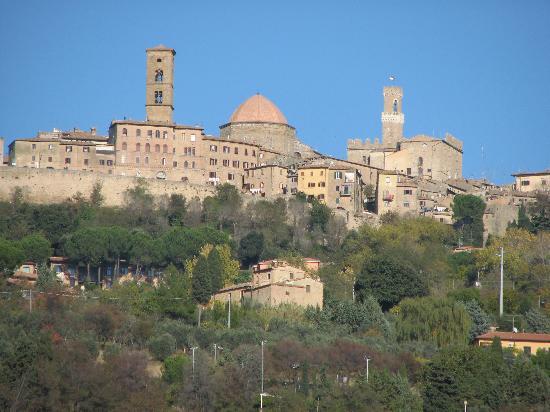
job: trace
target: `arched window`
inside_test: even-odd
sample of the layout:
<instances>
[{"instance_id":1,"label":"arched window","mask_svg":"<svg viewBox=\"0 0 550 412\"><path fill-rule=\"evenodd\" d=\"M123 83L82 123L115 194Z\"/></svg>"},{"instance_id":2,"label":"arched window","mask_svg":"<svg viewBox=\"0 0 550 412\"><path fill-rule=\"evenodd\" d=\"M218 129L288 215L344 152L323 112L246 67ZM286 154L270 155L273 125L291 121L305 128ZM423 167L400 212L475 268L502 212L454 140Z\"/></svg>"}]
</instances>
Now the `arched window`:
<instances>
[{"instance_id":1,"label":"arched window","mask_svg":"<svg viewBox=\"0 0 550 412\"><path fill-rule=\"evenodd\" d=\"M168 147L165 143L163 146L163 153L168 153Z\"/></svg>"},{"instance_id":2,"label":"arched window","mask_svg":"<svg viewBox=\"0 0 550 412\"><path fill-rule=\"evenodd\" d=\"M393 103L393 113L397 113L398 111L398 102L396 98Z\"/></svg>"},{"instance_id":3,"label":"arched window","mask_svg":"<svg viewBox=\"0 0 550 412\"><path fill-rule=\"evenodd\" d=\"M167 139L168 133L169 132L165 131L163 133L163 139Z\"/></svg>"},{"instance_id":4,"label":"arched window","mask_svg":"<svg viewBox=\"0 0 550 412\"><path fill-rule=\"evenodd\" d=\"M188 168L189 166L189 165L188 161L185 161L184 164L184 168Z\"/></svg>"},{"instance_id":5,"label":"arched window","mask_svg":"<svg viewBox=\"0 0 550 412\"><path fill-rule=\"evenodd\" d=\"M418 157L418 166L423 166L423 159L422 157Z\"/></svg>"},{"instance_id":6,"label":"arched window","mask_svg":"<svg viewBox=\"0 0 550 412\"><path fill-rule=\"evenodd\" d=\"M127 132L128 133L126 128L123 128L122 131L122 136L127 136Z\"/></svg>"},{"instance_id":7,"label":"arched window","mask_svg":"<svg viewBox=\"0 0 550 412\"><path fill-rule=\"evenodd\" d=\"M155 132L155 138L160 138L160 132L161 131L157 130Z\"/></svg>"},{"instance_id":8,"label":"arched window","mask_svg":"<svg viewBox=\"0 0 550 412\"><path fill-rule=\"evenodd\" d=\"M137 143L136 146L136 152L140 152L141 147L140 143Z\"/></svg>"},{"instance_id":9,"label":"arched window","mask_svg":"<svg viewBox=\"0 0 550 412\"><path fill-rule=\"evenodd\" d=\"M136 137L141 137L141 129L136 129Z\"/></svg>"},{"instance_id":10,"label":"arched window","mask_svg":"<svg viewBox=\"0 0 550 412\"><path fill-rule=\"evenodd\" d=\"M149 158L147 157L145 157L145 164L149 164Z\"/></svg>"},{"instance_id":11,"label":"arched window","mask_svg":"<svg viewBox=\"0 0 550 412\"><path fill-rule=\"evenodd\" d=\"M163 80L163 71L159 69L155 71L155 82L162 82Z\"/></svg>"},{"instance_id":12,"label":"arched window","mask_svg":"<svg viewBox=\"0 0 550 412\"><path fill-rule=\"evenodd\" d=\"M160 153L160 145L158 144L156 145L155 146L155 152Z\"/></svg>"},{"instance_id":13,"label":"arched window","mask_svg":"<svg viewBox=\"0 0 550 412\"><path fill-rule=\"evenodd\" d=\"M193 161L192 163L192 167L194 170L195 166L195 161Z\"/></svg>"},{"instance_id":14,"label":"arched window","mask_svg":"<svg viewBox=\"0 0 550 412\"><path fill-rule=\"evenodd\" d=\"M150 151L150 145L148 142L145 147L145 152L149 153Z\"/></svg>"},{"instance_id":15,"label":"arched window","mask_svg":"<svg viewBox=\"0 0 550 412\"><path fill-rule=\"evenodd\" d=\"M162 158L161 162L163 166L166 166L166 158Z\"/></svg>"},{"instance_id":16,"label":"arched window","mask_svg":"<svg viewBox=\"0 0 550 412\"><path fill-rule=\"evenodd\" d=\"M123 143L122 144L122 149L123 151L127 150L127 143L125 142Z\"/></svg>"}]
</instances>

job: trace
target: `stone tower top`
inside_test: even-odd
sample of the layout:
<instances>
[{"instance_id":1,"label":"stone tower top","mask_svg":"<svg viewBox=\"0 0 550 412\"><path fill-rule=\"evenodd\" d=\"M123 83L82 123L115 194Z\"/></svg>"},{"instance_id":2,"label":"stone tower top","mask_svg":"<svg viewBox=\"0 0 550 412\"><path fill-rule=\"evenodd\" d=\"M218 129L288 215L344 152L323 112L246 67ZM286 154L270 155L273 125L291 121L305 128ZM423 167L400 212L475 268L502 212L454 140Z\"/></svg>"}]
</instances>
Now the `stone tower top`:
<instances>
[{"instance_id":1,"label":"stone tower top","mask_svg":"<svg viewBox=\"0 0 550 412\"><path fill-rule=\"evenodd\" d=\"M174 62L175 50L161 45L146 50L147 61L146 64L146 111L147 121L164 122L169 123L173 122L172 116L174 108L173 103L174 92L173 90L174 68Z\"/></svg>"},{"instance_id":2,"label":"stone tower top","mask_svg":"<svg viewBox=\"0 0 550 412\"><path fill-rule=\"evenodd\" d=\"M382 127L382 141L385 146L397 146L397 144L403 140L403 135L404 115L402 111L402 107L403 91L401 87L395 86L387 86L383 88L384 106L384 110L381 115Z\"/></svg>"}]
</instances>

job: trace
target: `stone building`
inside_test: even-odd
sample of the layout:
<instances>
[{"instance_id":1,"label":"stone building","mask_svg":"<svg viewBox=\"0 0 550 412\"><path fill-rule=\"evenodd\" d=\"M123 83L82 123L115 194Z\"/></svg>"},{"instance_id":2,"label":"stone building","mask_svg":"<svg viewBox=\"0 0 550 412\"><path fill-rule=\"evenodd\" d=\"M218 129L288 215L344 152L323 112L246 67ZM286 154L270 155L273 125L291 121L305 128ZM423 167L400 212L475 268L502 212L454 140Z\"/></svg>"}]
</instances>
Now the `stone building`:
<instances>
[{"instance_id":1,"label":"stone building","mask_svg":"<svg viewBox=\"0 0 550 412\"><path fill-rule=\"evenodd\" d=\"M270 198L279 197L286 197L297 193L297 176L296 171L288 167L274 164L262 165L249 168L245 171L245 175L243 179L243 189L252 194Z\"/></svg>"},{"instance_id":2,"label":"stone building","mask_svg":"<svg viewBox=\"0 0 550 412\"><path fill-rule=\"evenodd\" d=\"M18 167L77 170L83 170L113 174L115 167L115 155L114 146L108 142L108 137L96 135L96 129L92 128L89 132L76 129L69 131L62 131L55 129L50 132L39 132L35 138L18 139L9 144L9 165Z\"/></svg>"},{"instance_id":3,"label":"stone building","mask_svg":"<svg viewBox=\"0 0 550 412\"><path fill-rule=\"evenodd\" d=\"M4 140L1 136L0 139L0 167L4 166Z\"/></svg>"},{"instance_id":4,"label":"stone building","mask_svg":"<svg viewBox=\"0 0 550 412\"><path fill-rule=\"evenodd\" d=\"M514 189L520 192L543 191L550 191L550 169L538 172L533 172L517 173L512 175L515 179Z\"/></svg>"},{"instance_id":5,"label":"stone building","mask_svg":"<svg viewBox=\"0 0 550 412\"><path fill-rule=\"evenodd\" d=\"M213 295L212 300L224 303L230 301L239 304L246 300L256 303L269 306L277 306L281 304L294 304L305 307L310 306L322 308L323 304L323 283L311 273L302 269L294 267L283 261L272 260L257 263L253 268L252 281L246 283L229 286L220 290ZM318 268L317 261L308 264Z\"/></svg>"},{"instance_id":6,"label":"stone building","mask_svg":"<svg viewBox=\"0 0 550 412\"><path fill-rule=\"evenodd\" d=\"M376 138L372 143L369 138L364 142L359 139L349 139L347 146L348 160L373 166L381 169L394 171L414 177L424 177L441 181L451 178L460 178L462 174L462 159L463 143L452 135L448 134L442 139L424 135L415 136L409 139L405 138L403 134L403 128L405 119L402 110L403 91L400 87L393 86L384 88L384 110L381 115L382 131L382 143Z\"/></svg>"}]
</instances>

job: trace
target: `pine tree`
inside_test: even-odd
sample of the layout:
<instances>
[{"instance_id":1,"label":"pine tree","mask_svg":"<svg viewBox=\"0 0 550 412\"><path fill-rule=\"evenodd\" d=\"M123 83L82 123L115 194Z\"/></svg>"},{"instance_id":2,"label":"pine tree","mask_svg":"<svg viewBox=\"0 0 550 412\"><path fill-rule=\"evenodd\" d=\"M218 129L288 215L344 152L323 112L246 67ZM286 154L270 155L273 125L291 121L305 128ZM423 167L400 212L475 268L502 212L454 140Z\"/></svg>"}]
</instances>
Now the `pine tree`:
<instances>
[{"instance_id":1,"label":"pine tree","mask_svg":"<svg viewBox=\"0 0 550 412\"><path fill-rule=\"evenodd\" d=\"M194 302L200 304L206 304L210 300L212 287L208 271L208 265L207 260L204 256L200 255L193 271L192 286L192 297Z\"/></svg>"}]
</instances>

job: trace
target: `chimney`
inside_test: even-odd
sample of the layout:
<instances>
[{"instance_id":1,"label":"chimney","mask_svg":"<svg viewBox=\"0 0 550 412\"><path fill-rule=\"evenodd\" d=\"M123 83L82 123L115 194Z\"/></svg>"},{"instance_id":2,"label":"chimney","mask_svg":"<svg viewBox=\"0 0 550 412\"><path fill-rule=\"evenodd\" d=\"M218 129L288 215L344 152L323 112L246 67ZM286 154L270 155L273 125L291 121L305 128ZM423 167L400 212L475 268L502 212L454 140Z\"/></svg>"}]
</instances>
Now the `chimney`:
<instances>
[{"instance_id":1,"label":"chimney","mask_svg":"<svg viewBox=\"0 0 550 412\"><path fill-rule=\"evenodd\" d=\"M96 135L96 128L94 127L93 126L90 130L90 131L92 135Z\"/></svg>"}]
</instances>

